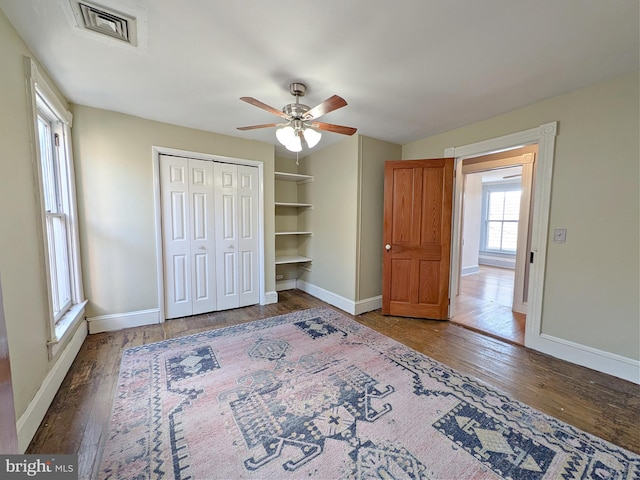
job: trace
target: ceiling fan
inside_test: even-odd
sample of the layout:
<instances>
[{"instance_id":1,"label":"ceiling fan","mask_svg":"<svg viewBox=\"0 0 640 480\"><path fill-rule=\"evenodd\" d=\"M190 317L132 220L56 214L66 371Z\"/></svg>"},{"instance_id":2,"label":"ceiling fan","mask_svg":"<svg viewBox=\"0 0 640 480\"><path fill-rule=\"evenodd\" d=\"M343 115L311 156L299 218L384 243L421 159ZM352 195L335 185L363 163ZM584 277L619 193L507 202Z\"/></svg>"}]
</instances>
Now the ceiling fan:
<instances>
[{"instance_id":1,"label":"ceiling fan","mask_svg":"<svg viewBox=\"0 0 640 480\"><path fill-rule=\"evenodd\" d=\"M277 140L292 152L300 152L304 143L309 148L313 148L320 140L321 134L317 129L347 135L352 135L358 130L355 128L320 122L316 122L317 118L347 105L346 101L338 95L334 95L312 108L299 102L299 98L306 94L306 85L301 83L291 83L289 88L290 94L294 96L296 101L283 107L280 111L252 97L241 97L240 100L263 109L284 119L283 123L276 123L239 127L238 130L249 130L272 127L279 127L276 133Z\"/></svg>"}]
</instances>

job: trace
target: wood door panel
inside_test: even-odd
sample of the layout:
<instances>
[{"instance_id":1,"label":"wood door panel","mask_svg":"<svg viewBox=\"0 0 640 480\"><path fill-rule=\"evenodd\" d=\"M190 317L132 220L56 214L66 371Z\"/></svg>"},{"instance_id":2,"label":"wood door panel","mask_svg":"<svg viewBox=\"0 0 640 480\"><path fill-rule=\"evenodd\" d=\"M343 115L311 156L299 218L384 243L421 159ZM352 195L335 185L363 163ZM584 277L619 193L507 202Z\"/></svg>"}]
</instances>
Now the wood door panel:
<instances>
[{"instance_id":1,"label":"wood door panel","mask_svg":"<svg viewBox=\"0 0 640 480\"><path fill-rule=\"evenodd\" d=\"M391 295L391 300L395 302L409 302L410 300L411 271L412 267L412 261L408 259L392 259Z\"/></svg>"},{"instance_id":2,"label":"wood door panel","mask_svg":"<svg viewBox=\"0 0 640 480\"><path fill-rule=\"evenodd\" d=\"M421 190L422 196L422 205L421 214L422 218L415 223L421 227L420 236L420 244L433 244L440 245L441 240L442 222L443 173L441 167L436 168L429 168L428 173L423 175L423 182Z\"/></svg>"},{"instance_id":3,"label":"wood door panel","mask_svg":"<svg viewBox=\"0 0 640 480\"><path fill-rule=\"evenodd\" d=\"M392 230L391 237L394 244L408 244L412 241L413 235L413 199L411 195L413 184L413 169L400 169L393 172L393 191L400 192L398 196L393 198L392 205Z\"/></svg>"},{"instance_id":4,"label":"wood door panel","mask_svg":"<svg viewBox=\"0 0 640 480\"><path fill-rule=\"evenodd\" d=\"M395 161L387 162L385 166L384 235L385 250L383 264L383 314L439 319L447 319L449 302L449 277L451 242L451 226L454 159L436 159L429 160Z\"/></svg>"},{"instance_id":5,"label":"wood door panel","mask_svg":"<svg viewBox=\"0 0 640 480\"><path fill-rule=\"evenodd\" d=\"M0 284L0 452L3 454L15 454L19 453L19 449L17 433L12 380L11 373L7 332L4 313L2 289Z\"/></svg>"},{"instance_id":6,"label":"wood door panel","mask_svg":"<svg viewBox=\"0 0 640 480\"><path fill-rule=\"evenodd\" d=\"M417 302L421 305L437 305L440 300L440 261L431 261L419 260L418 298Z\"/></svg>"}]
</instances>

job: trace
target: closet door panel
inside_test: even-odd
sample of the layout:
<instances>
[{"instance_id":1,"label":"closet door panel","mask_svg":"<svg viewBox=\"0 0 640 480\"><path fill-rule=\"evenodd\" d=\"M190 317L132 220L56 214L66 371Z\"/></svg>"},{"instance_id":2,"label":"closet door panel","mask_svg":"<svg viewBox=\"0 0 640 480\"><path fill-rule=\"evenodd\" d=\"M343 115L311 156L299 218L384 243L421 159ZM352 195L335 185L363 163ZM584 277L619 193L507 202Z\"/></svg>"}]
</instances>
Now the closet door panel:
<instances>
[{"instance_id":1,"label":"closet door panel","mask_svg":"<svg viewBox=\"0 0 640 480\"><path fill-rule=\"evenodd\" d=\"M259 179L257 167L238 166L238 202L240 206L238 214L238 224L240 229L238 239L240 285L239 298L239 307L259 303L258 274L259 269L258 258L258 194L259 188L258 179Z\"/></svg>"},{"instance_id":2,"label":"closet door panel","mask_svg":"<svg viewBox=\"0 0 640 480\"><path fill-rule=\"evenodd\" d=\"M174 318L192 314L191 289L190 243L189 238L189 184L188 161L184 158L161 155L160 168L161 196L163 235L163 260L165 284L165 317Z\"/></svg>"},{"instance_id":3,"label":"closet door panel","mask_svg":"<svg viewBox=\"0 0 640 480\"><path fill-rule=\"evenodd\" d=\"M190 236L192 300L193 307L192 314L197 314L217 310L215 267L214 208L214 170L213 163L209 161L188 159L190 178L189 190L190 194Z\"/></svg>"},{"instance_id":4,"label":"closet door panel","mask_svg":"<svg viewBox=\"0 0 640 480\"><path fill-rule=\"evenodd\" d=\"M217 299L220 310L240 307L238 292L238 226L237 193L238 169L237 165L221 163L214 163L215 182L214 187L215 203L216 245L217 279L219 283Z\"/></svg>"}]
</instances>

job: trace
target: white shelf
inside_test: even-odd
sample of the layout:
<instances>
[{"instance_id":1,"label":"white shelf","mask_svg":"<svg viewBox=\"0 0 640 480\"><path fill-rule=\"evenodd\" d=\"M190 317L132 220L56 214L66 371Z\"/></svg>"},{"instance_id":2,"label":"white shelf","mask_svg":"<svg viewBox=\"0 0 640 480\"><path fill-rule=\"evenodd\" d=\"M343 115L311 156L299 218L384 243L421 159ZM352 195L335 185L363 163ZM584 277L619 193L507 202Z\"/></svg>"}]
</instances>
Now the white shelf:
<instances>
[{"instance_id":1,"label":"white shelf","mask_svg":"<svg viewBox=\"0 0 640 480\"><path fill-rule=\"evenodd\" d=\"M281 251L286 251L290 255L276 255L275 260L275 265L291 265L288 267L279 267L289 272L294 268L299 269L308 269L312 261L312 258L297 254L295 248L291 248L291 244L299 241L295 236L311 236L313 232L307 231L275 231L276 248L279 245L289 247ZM286 199L295 200L291 202L274 201L276 217L284 218L289 216L294 212L297 216L301 213L300 209L307 208L311 209L314 207L309 203L297 202L298 197L295 194L298 187L280 185L286 193L290 193L291 197ZM274 172L276 181L283 181L296 183L299 185L313 181L313 177L310 175L282 172ZM284 228L296 228L297 221L287 226L283 225ZM283 208L295 208L296 212L287 211ZM288 280L286 285L291 285L291 280ZM292 283L295 285L295 278ZM275 288L278 290L278 283ZM288 286L289 289L294 287Z\"/></svg>"},{"instance_id":2,"label":"white shelf","mask_svg":"<svg viewBox=\"0 0 640 480\"><path fill-rule=\"evenodd\" d=\"M300 182L312 181L314 176L308 175L298 174L283 172L274 172L275 178L277 180Z\"/></svg>"},{"instance_id":3,"label":"white shelf","mask_svg":"<svg viewBox=\"0 0 640 480\"><path fill-rule=\"evenodd\" d=\"M312 261L312 259L307 257L296 255L291 255L287 256L279 256L275 258L275 265L284 264L307 263Z\"/></svg>"},{"instance_id":4,"label":"white shelf","mask_svg":"<svg viewBox=\"0 0 640 480\"><path fill-rule=\"evenodd\" d=\"M281 202L280 202L274 202L275 207L299 207L308 208L312 207L312 204L304 203Z\"/></svg>"}]
</instances>

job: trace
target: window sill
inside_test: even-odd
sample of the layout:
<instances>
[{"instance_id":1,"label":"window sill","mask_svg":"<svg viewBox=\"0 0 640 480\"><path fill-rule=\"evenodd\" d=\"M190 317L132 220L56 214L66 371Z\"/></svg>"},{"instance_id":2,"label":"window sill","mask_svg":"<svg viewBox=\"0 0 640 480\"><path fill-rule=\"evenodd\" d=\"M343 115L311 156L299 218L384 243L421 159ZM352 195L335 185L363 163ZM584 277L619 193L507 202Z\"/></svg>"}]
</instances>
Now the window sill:
<instances>
[{"instance_id":1,"label":"window sill","mask_svg":"<svg viewBox=\"0 0 640 480\"><path fill-rule=\"evenodd\" d=\"M72 306L66 314L56 323L55 328L54 337L47 343L49 352L50 359L55 357L67 342L68 338L72 336L75 331L78 324L84 319L85 307L88 301L86 300Z\"/></svg>"}]
</instances>

